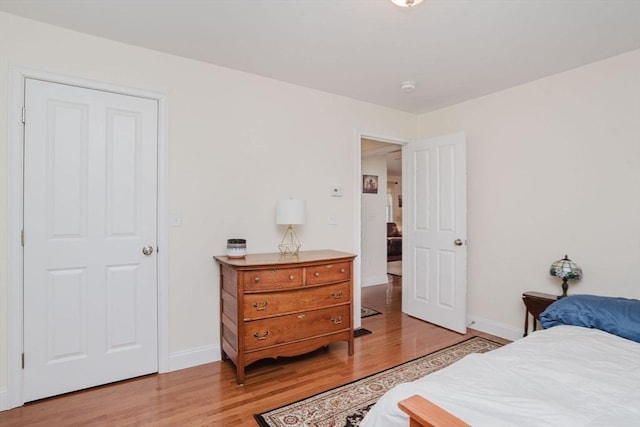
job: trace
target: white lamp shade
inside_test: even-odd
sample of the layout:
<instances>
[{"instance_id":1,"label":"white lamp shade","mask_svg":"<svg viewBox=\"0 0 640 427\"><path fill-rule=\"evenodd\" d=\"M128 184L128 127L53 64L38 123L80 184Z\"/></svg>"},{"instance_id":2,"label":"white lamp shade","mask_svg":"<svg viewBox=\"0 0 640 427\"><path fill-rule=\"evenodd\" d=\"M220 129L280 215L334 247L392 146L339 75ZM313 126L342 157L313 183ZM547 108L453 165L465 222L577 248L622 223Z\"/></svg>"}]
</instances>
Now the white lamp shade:
<instances>
[{"instance_id":1,"label":"white lamp shade","mask_svg":"<svg viewBox=\"0 0 640 427\"><path fill-rule=\"evenodd\" d=\"M276 207L276 223L279 224L289 225L296 224L304 224L306 219L306 200L289 199L284 200L278 200Z\"/></svg>"}]
</instances>

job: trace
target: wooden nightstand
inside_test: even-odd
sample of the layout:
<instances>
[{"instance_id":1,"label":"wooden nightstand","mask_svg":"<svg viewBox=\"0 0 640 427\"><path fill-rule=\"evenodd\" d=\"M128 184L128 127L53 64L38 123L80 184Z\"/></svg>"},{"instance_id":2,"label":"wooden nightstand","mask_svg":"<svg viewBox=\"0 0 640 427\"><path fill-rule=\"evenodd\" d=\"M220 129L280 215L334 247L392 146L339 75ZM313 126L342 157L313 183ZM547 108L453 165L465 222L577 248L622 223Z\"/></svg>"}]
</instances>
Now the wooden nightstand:
<instances>
[{"instance_id":1,"label":"wooden nightstand","mask_svg":"<svg viewBox=\"0 0 640 427\"><path fill-rule=\"evenodd\" d=\"M526 292L521 295L526 308L525 313L524 334L525 338L528 334L528 323L529 315L533 316L533 331L537 330L536 329L538 317L548 306L559 298L555 295L537 292Z\"/></svg>"}]
</instances>

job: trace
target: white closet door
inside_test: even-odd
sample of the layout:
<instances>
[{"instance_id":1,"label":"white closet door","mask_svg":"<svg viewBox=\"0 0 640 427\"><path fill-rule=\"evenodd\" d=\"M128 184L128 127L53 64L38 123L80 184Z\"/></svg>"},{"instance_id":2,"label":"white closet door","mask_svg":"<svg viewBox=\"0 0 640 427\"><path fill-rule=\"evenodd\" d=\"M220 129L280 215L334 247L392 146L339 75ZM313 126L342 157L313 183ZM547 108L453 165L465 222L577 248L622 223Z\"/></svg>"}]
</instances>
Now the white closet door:
<instances>
[{"instance_id":1,"label":"white closet door","mask_svg":"<svg viewBox=\"0 0 640 427\"><path fill-rule=\"evenodd\" d=\"M24 219L24 402L158 371L157 326L157 261L156 257L157 223L157 101L27 78L25 86ZM146 245L154 250L148 256L142 253Z\"/></svg>"}]
</instances>

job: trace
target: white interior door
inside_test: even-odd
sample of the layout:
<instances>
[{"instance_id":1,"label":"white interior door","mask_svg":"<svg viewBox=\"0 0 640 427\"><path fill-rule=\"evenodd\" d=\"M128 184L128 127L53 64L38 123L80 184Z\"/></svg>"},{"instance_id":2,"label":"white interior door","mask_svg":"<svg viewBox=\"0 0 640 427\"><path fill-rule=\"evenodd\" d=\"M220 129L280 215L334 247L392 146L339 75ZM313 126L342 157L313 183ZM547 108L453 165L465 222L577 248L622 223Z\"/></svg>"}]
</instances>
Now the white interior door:
<instances>
[{"instance_id":1,"label":"white interior door","mask_svg":"<svg viewBox=\"0 0 640 427\"><path fill-rule=\"evenodd\" d=\"M158 371L157 320L157 261L155 252L157 233L157 101L26 78L25 87L24 219L24 355L23 400L28 401ZM148 256L142 253L145 245L154 249Z\"/></svg>"},{"instance_id":2,"label":"white interior door","mask_svg":"<svg viewBox=\"0 0 640 427\"><path fill-rule=\"evenodd\" d=\"M403 180L405 196L403 231L403 312L418 318L461 333L466 333L466 159L464 134L458 133L408 144L402 147L403 167L407 170Z\"/></svg>"}]
</instances>

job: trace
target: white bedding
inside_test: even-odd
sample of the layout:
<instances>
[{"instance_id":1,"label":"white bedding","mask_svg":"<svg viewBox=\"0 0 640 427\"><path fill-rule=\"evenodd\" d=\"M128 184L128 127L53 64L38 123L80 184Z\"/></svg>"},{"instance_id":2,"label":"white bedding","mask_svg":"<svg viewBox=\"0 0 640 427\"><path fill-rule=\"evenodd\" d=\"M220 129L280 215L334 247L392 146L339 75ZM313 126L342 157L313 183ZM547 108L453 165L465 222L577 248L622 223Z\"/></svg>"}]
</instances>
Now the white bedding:
<instances>
[{"instance_id":1,"label":"white bedding","mask_svg":"<svg viewBox=\"0 0 640 427\"><path fill-rule=\"evenodd\" d=\"M360 424L361 427L379 427L408 426L408 418L397 406L398 402L415 394L425 397L473 426L519 426L557 426L561 427L610 426L640 426L640 344L598 330L571 326L557 326L549 329L535 332L527 337L485 354L472 354L442 370L410 383L402 384L388 391L374 406Z\"/></svg>"}]
</instances>

